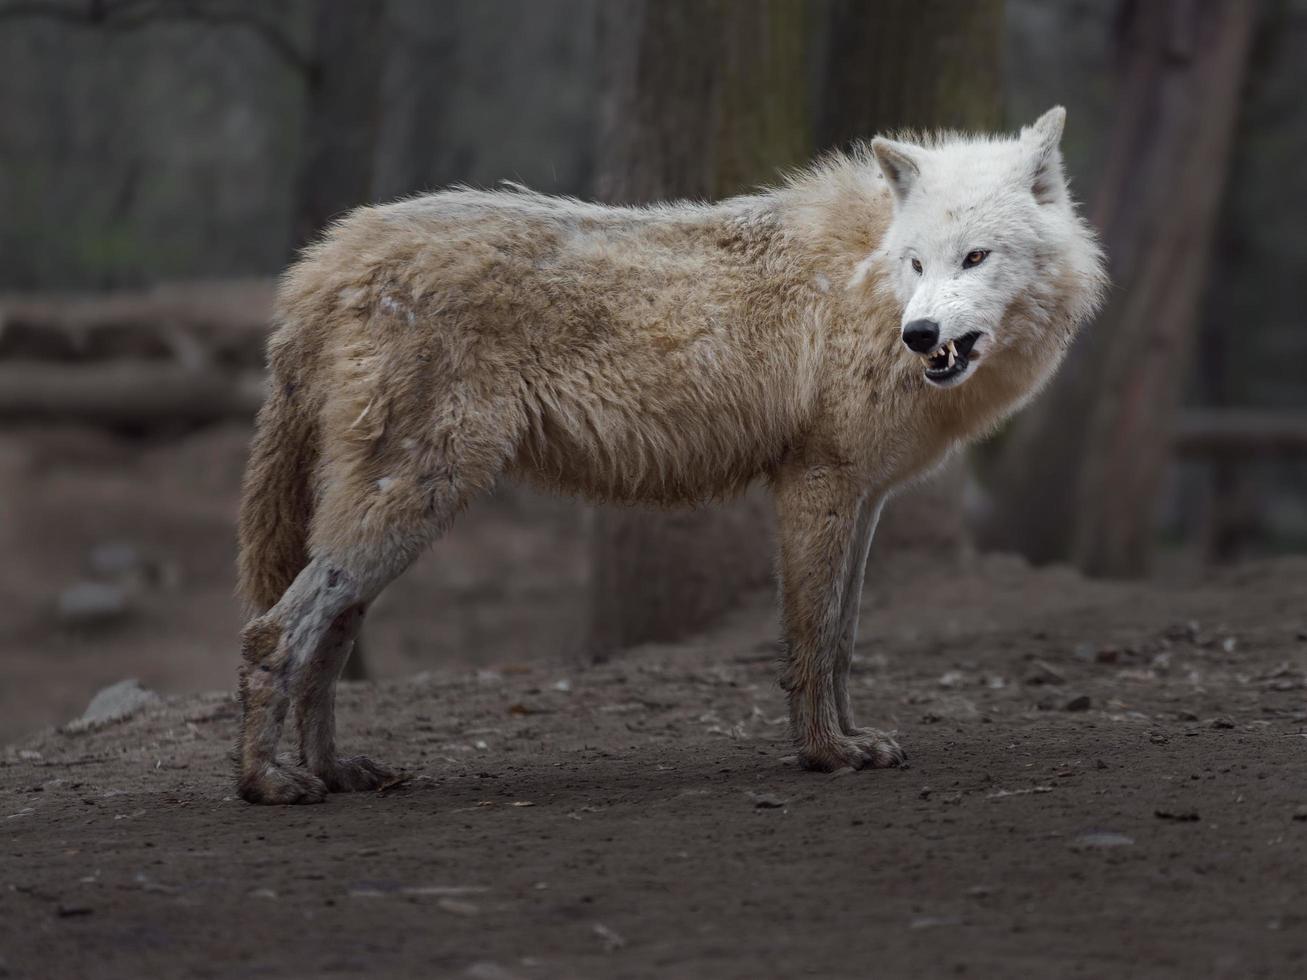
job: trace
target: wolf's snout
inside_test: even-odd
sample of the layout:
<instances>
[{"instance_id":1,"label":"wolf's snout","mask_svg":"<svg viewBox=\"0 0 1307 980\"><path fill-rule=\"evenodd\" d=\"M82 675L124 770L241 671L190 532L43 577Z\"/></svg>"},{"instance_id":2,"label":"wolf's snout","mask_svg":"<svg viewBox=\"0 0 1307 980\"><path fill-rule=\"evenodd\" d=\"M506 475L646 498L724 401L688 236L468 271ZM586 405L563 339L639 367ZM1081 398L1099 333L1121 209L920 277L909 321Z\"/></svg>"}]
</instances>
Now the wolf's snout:
<instances>
[{"instance_id":1,"label":"wolf's snout","mask_svg":"<svg viewBox=\"0 0 1307 980\"><path fill-rule=\"evenodd\" d=\"M933 320L925 319L916 319L904 325L902 332L902 338L907 347L918 354L928 353L938 346L939 338L939 324Z\"/></svg>"}]
</instances>

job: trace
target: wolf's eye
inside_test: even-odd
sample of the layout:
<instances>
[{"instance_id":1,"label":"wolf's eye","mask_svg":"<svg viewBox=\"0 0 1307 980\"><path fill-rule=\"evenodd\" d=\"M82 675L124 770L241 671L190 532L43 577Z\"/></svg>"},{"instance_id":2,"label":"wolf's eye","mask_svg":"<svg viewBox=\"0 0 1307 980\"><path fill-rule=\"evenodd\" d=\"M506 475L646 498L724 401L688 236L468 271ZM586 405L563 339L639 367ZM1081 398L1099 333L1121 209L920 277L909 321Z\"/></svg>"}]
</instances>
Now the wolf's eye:
<instances>
[{"instance_id":1,"label":"wolf's eye","mask_svg":"<svg viewBox=\"0 0 1307 980\"><path fill-rule=\"evenodd\" d=\"M911 261L911 265L913 269L919 276L923 271L922 263L914 257Z\"/></svg>"},{"instance_id":2,"label":"wolf's eye","mask_svg":"<svg viewBox=\"0 0 1307 980\"><path fill-rule=\"evenodd\" d=\"M988 250L974 250L967 254L962 263L963 268L971 268L976 266L983 262L987 257L990 254Z\"/></svg>"}]
</instances>

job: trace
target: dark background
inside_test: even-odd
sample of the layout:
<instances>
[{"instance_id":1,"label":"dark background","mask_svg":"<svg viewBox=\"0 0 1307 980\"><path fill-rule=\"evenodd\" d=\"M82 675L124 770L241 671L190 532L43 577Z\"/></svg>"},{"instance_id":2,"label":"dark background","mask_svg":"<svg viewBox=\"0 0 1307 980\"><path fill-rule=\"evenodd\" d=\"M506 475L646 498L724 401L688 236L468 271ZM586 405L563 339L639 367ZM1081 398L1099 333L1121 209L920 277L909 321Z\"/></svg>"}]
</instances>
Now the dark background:
<instances>
[{"instance_id":1,"label":"dark background","mask_svg":"<svg viewBox=\"0 0 1307 980\"><path fill-rule=\"evenodd\" d=\"M890 511L881 551L922 550L947 563L978 550L1004 550L1099 577L1198 576L1212 566L1307 546L1307 391L1301 301L1307 251L1300 229L1307 149L1307 2L984 0L978 3L696 0L357 0L0 0L0 548L0 655L16 667L0 735L65 718L98 686L131 673L172 690L229 685L239 616L230 594L234 505L259 379L272 278L329 219L355 205L460 184L520 181L541 191L618 201L724 196L762 183L828 149L896 127L1016 128L1057 102L1070 112L1064 147L1074 189L1112 254L1113 296L1051 389L995 440ZM709 624L767 579L766 505L758 499L687 516L598 511L506 488L473 512L379 607L359 669L384 677L449 662L473 665L604 653L650 639L673 639Z\"/></svg>"}]
</instances>

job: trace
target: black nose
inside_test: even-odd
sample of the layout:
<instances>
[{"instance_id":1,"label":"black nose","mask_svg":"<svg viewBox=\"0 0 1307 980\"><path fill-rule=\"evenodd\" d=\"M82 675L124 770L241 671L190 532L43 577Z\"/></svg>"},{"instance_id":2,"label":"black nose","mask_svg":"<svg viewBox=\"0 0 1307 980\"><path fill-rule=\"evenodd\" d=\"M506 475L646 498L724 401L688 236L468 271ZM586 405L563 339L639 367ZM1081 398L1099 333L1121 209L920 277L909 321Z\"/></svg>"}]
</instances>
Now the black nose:
<instances>
[{"instance_id":1,"label":"black nose","mask_svg":"<svg viewBox=\"0 0 1307 980\"><path fill-rule=\"evenodd\" d=\"M939 334L939 326L937 322L927 319L918 319L905 324L902 331L902 338L905 344L913 351L917 353L927 353L935 349L938 344Z\"/></svg>"}]
</instances>

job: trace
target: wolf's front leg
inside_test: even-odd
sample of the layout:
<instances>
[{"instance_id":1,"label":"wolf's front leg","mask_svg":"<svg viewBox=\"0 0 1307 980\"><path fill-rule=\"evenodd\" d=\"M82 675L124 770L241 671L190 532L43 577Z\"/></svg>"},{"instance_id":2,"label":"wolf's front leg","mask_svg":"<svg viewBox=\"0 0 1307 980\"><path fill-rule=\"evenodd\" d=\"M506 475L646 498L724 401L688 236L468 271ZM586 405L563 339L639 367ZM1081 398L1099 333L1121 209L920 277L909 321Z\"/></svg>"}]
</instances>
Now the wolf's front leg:
<instances>
[{"instance_id":1,"label":"wolf's front leg","mask_svg":"<svg viewBox=\"0 0 1307 980\"><path fill-rule=\"evenodd\" d=\"M905 756L894 741L879 732L851 729L845 683L852 638L846 651L846 601L857 601L851 593L854 579L862 580L856 563L865 560L865 549L880 502L866 500L861 487L843 467L819 466L783 472L776 485L784 632L788 655L781 682L788 693L792 733L798 746L801 765L826 772L843 767L890 767L902 764ZM864 518L864 508L873 508Z\"/></svg>"},{"instance_id":2,"label":"wolf's front leg","mask_svg":"<svg viewBox=\"0 0 1307 980\"><path fill-rule=\"evenodd\" d=\"M880 735L877 731L856 727L848 688L851 660L856 643L861 599L869 550L885 499L883 495L873 494L864 498L860 506L851 543L851 556L842 603L840 638L835 660L834 675L836 701L840 727L844 734L856 736Z\"/></svg>"}]
</instances>

